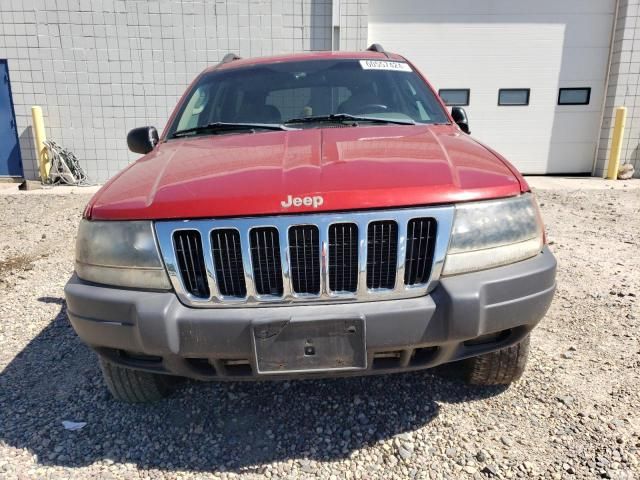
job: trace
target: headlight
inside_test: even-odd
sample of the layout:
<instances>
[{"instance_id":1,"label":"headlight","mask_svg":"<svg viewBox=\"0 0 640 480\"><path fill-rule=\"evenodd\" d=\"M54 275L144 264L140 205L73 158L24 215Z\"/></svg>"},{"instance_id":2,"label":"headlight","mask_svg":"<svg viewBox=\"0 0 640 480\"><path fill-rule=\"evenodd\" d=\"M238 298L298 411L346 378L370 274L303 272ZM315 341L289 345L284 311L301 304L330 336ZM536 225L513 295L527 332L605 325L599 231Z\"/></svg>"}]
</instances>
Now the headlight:
<instances>
[{"instance_id":1,"label":"headlight","mask_svg":"<svg viewBox=\"0 0 640 480\"><path fill-rule=\"evenodd\" d=\"M486 269L512 263L532 257L539 253L543 246L543 227L536 202L533 194L524 194L518 197L489 201L469 203L456 206L455 216L450 243L442 275L452 275Z\"/></svg>"},{"instance_id":2,"label":"headlight","mask_svg":"<svg viewBox=\"0 0 640 480\"><path fill-rule=\"evenodd\" d=\"M95 221L81 220L76 245L76 273L82 279L93 282L118 286L157 289L170 289L170 283L161 260L156 244L151 221Z\"/></svg>"}]
</instances>

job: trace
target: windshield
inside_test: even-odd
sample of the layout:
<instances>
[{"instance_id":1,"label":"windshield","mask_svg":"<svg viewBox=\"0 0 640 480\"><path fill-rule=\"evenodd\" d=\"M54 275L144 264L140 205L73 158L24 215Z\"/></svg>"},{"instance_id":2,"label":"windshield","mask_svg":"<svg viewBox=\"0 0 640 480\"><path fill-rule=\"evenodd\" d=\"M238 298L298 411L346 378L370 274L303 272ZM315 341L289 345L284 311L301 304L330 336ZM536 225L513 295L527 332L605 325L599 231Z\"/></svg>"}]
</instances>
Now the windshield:
<instances>
[{"instance_id":1,"label":"windshield","mask_svg":"<svg viewBox=\"0 0 640 480\"><path fill-rule=\"evenodd\" d=\"M448 123L448 118L434 94L417 73L405 62L369 60L345 60L341 59L275 63L211 72L204 75L192 89L167 133L170 138L177 131L202 127L215 123L283 124L290 120L308 117L320 117L335 114L349 114L354 116L425 123ZM295 126L301 128L314 128L313 121Z\"/></svg>"}]
</instances>

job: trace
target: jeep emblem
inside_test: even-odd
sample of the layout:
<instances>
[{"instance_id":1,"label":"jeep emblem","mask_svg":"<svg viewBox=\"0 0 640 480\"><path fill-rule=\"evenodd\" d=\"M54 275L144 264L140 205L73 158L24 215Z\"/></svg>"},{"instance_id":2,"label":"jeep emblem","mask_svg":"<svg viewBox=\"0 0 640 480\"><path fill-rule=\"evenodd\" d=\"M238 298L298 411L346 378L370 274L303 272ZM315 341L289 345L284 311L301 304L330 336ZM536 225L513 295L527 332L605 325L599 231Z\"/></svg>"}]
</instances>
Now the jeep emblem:
<instances>
[{"instance_id":1,"label":"jeep emblem","mask_svg":"<svg viewBox=\"0 0 640 480\"><path fill-rule=\"evenodd\" d=\"M286 201L281 201L282 208L288 208L292 206L296 207L305 206L313 206L313 208L317 208L324 204L324 200L322 196L317 196L293 197L289 194Z\"/></svg>"}]
</instances>

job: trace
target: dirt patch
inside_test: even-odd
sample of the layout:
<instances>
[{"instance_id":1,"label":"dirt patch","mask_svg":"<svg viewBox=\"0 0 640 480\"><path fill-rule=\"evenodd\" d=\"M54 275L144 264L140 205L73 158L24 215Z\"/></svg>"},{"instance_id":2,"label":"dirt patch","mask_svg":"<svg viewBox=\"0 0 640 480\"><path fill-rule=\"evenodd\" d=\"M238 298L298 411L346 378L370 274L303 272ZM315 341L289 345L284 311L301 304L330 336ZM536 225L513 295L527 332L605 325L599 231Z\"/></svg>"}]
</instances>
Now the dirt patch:
<instances>
[{"instance_id":1,"label":"dirt patch","mask_svg":"<svg viewBox=\"0 0 640 480\"><path fill-rule=\"evenodd\" d=\"M41 258L45 258L48 256L45 252L44 254L34 255L21 255L16 257L12 257L8 259L0 261L0 275L6 274L11 271L20 270L28 271L34 268L34 262Z\"/></svg>"}]
</instances>

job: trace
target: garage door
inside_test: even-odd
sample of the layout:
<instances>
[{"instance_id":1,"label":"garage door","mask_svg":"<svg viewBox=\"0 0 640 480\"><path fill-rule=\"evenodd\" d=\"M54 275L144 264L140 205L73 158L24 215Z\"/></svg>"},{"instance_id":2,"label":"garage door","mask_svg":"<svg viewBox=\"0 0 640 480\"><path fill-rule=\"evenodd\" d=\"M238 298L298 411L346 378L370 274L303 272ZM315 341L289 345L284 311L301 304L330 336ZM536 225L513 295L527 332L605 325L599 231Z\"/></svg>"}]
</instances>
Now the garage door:
<instances>
[{"instance_id":1,"label":"garage door","mask_svg":"<svg viewBox=\"0 0 640 480\"><path fill-rule=\"evenodd\" d=\"M508 158L524 173L591 173L599 135L610 42L615 11L615 0L539 0L535 2L515 2L511 0L370 0L369 41L382 44L385 49L405 55L427 76L436 89L447 89L451 100L465 103L468 94L468 112L473 136L493 147Z\"/></svg>"}]
</instances>

